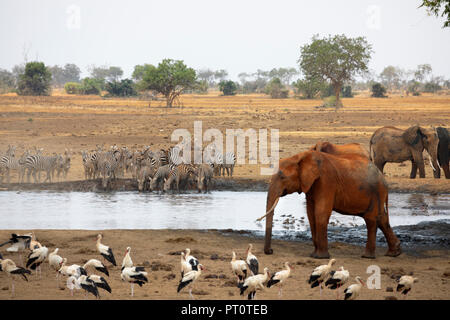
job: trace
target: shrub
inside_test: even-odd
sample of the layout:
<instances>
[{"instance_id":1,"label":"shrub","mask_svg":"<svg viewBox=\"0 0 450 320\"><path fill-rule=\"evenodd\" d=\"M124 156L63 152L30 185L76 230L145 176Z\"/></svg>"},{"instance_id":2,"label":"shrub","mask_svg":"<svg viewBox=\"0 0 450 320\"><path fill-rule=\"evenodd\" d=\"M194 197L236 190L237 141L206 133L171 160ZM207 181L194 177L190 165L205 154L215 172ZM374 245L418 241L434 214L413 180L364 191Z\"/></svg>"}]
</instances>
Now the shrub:
<instances>
[{"instance_id":1,"label":"shrub","mask_svg":"<svg viewBox=\"0 0 450 320\"><path fill-rule=\"evenodd\" d=\"M265 89L265 93L270 95L273 99L287 98L288 96L289 90L285 89L284 85L282 84L280 79L278 78L273 78L266 87Z\"/></svg>"},{"instance_id":2,"label":"shrub","mask_svg":"<svg viewBox=\"0 0 450 320\"><path fill-rule=\"evenodd\" d=\"M223 80L219 83L219 90L222 91L225 96L235 95L237 91L237 87L236 83L230 80L227 81Z\"/></svg>"},{"instance_id":3,"label":"shrub","mask_svg":"<svg viewBox=\"0 0 450 320\"><path fill-rule=\"evenodd\" d=\"M312 80L308 80L304 79L306 80L298 80L297 82L293 83L293 85L296 89L298 94L302 94L303 98L307 99L311 99L315 98L324 87L324 83L322 81Z\"/></svg>"},{"instance_id":4,"label":"shrub","mask_svg":"<svg viewBox=\"0 0 450 320\"><path fill-rule=\"evenodd\" d=\"M324 102L323 107L329 108L336 107L336 102L337 100L335 96L333 94L332 96L326 97L324 98Z\"/></svg>"},{"instance_id":5,"label":"shrub","mask_svg":"<svg viewBox=\"0 0 450 320\"><path fill-rule=\"evenodd\" d=\"M82 81L80 90L80 94L88 95L93 94L100 95L102 86L101 82L102 81L97 79L91 78L84 78Z\"/></svg>"},{"instance_id":6,"label":"shrub","mask_svg":"<svg viewBox=\"0 0 450 320\"><path fill-rule=\"evenodd\" d=\"M206 94L208 91L209 86L207 81L205 80L201 80L199 81L198 81L194 89L195 92L198 93L202 94Z\"/></svg>"},{"instance_id":7,"label":"shrub","mask_svg":"<svg viewBox=\"0 0 450 320\"><path fill-rule=\"evenodd\" d=\"M350 86L346 86L342 89L341 93L342 91L342 97L349 98L353 98L352 87Z\"/></svg>"},{"instance_id":8,"label":"shrub","mask_svg":"<svg viewBox=\"0 0 450 320\"><path fill-rule=\"evenodd\" d=\"M65 92L68 94L80 94L81 92L82 86L80 83L74 82L67 82L64 86Z\"/></svg>"},{"instance_id":9,"label":"shrub","mask_svg":"<svg viewBox=\"0 0 450 320\"><path fill-rule=\"evenodd\" d=\"M372 85L372 97L383 98L388 97L384 94L386 93L386 89L383 85L379 83L376 83Z\"/></svg>"},{"instance_id":10,"label":"shrub","mask_svg":"<svg viewBox=\"0 0 450 320\"><path fill-rule=\"evenodd\" d=\"M50 71L43 62L28 62L25 67L24 73L19 75L18 88L17 93L20 95L28 95L33 96L50 95L51 91L51 84L52 76Z\"/></svg>"},{"instance_id":11,"label":"shrub","mask_svg":"<svg viewBox=\"0 0 450 320\"><path fill-rule=\"evenodd\" d=\"M123 79L125 80L118 81L114 81L106 83L106 87L105 88L108 93L113 96L119 96L123 97L128 96L136 96L137 94L133 81L129 79Z\"/></svg>"},{"instance_id":12,"label":"shrub","mask_svg":"<svg viewBox=\"0 0 450 320\"><path fill-rule=\"evenodd\" d=\"M442 88L438 83L432 82L427 82L424 87L424 92L433 93L434 93L442 89Z\"/></svg>"}]
</instances>

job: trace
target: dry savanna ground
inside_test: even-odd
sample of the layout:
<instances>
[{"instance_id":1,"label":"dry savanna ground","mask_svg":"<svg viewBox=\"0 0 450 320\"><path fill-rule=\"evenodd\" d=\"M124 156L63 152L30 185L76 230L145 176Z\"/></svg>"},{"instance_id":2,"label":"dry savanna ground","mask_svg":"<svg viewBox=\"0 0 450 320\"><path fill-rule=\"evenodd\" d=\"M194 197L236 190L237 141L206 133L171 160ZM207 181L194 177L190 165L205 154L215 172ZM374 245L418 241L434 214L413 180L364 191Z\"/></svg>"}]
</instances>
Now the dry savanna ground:
<instances>
[{"instance_id":1,"label":"dry savanna ground","mask_svg":"<svg viewBox=\"0 0 450 320\"><path fill-rule=\"evenodd\" d=\"M273 241L274 255L263 255L263 239L255 239L235 233L222 233L217 231L167 230L103 230L103 243L111 247L119 266L113 267L106 261L110 276L106 278L112 289L112 295L100 289L101 299L130 299L130 285L120 280L120 268L126 247L131 246L131 257L135 265L145 266L148 273L149 283L141 287L135 286L135 299L189 299L188 290L184 289L177 295L177 288L180 278L180 252L186 248L190 248L193 254L206 268L193 288L193 294L196 299L222 300L241 299L235 276L231 272L231 253L234 249L238 257L245 260L245 251L249 242L254 244L253 253L258 257L261 269L267 266L272 273L283 269L286 260L294 266L290 277L283 287L283 299L321 299L318 288L311 289L307 282L312 269L328 261L313 259L308 257L312 250L312 244L277 240ZM330 243L330 253L336 260L334 270L342 266L349 270L351 278L346 287L354 282L354 278L359 274L365 282L374 272L367 273L367 267L374 265L380 268L380 289L371 289L363 288L359 299L377 300L405 298L395 291L396 285L395 278L402 275L411 274L419 279L406 299L450 299L450 264L448 250L435 250L402 254L395 258L383 256L387 248L377 248L377 259L362 259L363 246L354 246L341 243ZM0 299L85 299L85 294L80 289L71 297L63 279L57 284L54 272L46 261L42 266L42 279L33 272L26 283L22 278L15 281L16 296L11 298L10 281L5 273L0 272ZM102 260L95 247L97 231L89 230L34 230L37 239L52 251L58 246L60 256L68 258L68 264L77 264L82 265L88 260L94 258ZM261 291L257 291L257 300L278 299L278 286ZM325 289L322 298L328 300L336 299L336 290ZM3 255L19 263L18 254L5 254ZM0 239L6 239L11 233L3 229L0 233ZM89 300L95 299L91 294ZM96 270L95 274L103 275Z\"/></svg>"},{"instance_id":2,"label":"dry savanna ground","mask_svg":"<svg viewBox=\"0 0 450 320\"><path fill-rule=\"evenodd\" d=\"M221 96L216 91L206 95L182 95L180 107L169 109L164 107L164 101L148 101L136 99L107 99L96 96L71 96L56 92L52 97L19 97L13 94L0 96L0 150L5 150L8 144L17 144L21 150L35 146L43 147L46 153L63 152L66 147L72 149L75 153L68 180L79 180L84 178L80 151L94 149L97 144L127 146L134 149L149 145L154 148L165 147L175 144L169 139L176 128L187 128L193 136L194 121L202 121L203 132L210 128L217 128L225 135L227 129L278 129L280 133L280 157L286 157L307 149L319 140L340 143L358 142L368 148L371 135L378 128L385 126L394 126L405 129L414 124L425 126L450 126L450 95L409 97L395 96L384 99L371 98L366 95L360 95L350 99L343 99L344 108L340 110L317 108L321 104L321 100L271 99L265 95L240 95L229 97ZM450 192L450 183L444 179L436 180L432 178L432 170L427 161L426 179L409 180L410 163L394 164L388 163L384 169L390 185L398 187L432 189L436 192ZM258 179L269 179L260 175L260 165L237 165L234 176Z\"/></svg>"}]
</instances>

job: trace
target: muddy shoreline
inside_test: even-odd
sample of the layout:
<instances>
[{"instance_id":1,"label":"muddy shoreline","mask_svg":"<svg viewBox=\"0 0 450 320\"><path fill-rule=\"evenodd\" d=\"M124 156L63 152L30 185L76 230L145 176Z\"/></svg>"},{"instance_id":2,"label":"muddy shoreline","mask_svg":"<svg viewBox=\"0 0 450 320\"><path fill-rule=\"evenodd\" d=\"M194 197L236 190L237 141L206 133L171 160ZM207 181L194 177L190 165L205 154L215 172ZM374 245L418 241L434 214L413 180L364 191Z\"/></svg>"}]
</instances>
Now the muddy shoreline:
<instances>
[{"instance_id":1,"label":"muddy shoreline","mask_svg":"<svg viewBox=\"0 0 450 320\"><path fill-rule=\"evenodd\" d=\"M100 178L96 180L85 180L45 183L12 183L8 184L4 183L0 183L0 191L55 191L78 192L102 192L106 191L102 187ZM391 179L387 179L390 192L401 193L423 193L435 195L436 194L450 194L450 182L445 184L421 183L418 179L416 184L411 180L402 181ZM269 180L246 178L215 178L212 190L219 191L257 191L264 192L268 190ZM137 182L132 179L117 179L111 183L110 187L107 191L138 191Z\"/></svg>"}]
</instances>

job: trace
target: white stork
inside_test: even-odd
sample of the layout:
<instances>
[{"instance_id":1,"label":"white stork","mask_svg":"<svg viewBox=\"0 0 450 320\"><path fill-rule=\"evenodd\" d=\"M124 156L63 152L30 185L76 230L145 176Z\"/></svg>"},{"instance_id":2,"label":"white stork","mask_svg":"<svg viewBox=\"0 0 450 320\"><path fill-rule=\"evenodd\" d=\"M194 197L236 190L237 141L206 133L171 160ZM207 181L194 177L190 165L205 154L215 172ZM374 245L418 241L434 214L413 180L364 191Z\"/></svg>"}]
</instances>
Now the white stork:
<instances>
[{"instance_id":1,"label":"white stork","mask_svg":"<svg viewBox=\"0 0 450 320\"><path fill-rule=\"evenodd\" d=\"M108 276L109 276L109 273L107 267L100 261L96 259L90 259L84 264L82 268L85 270L86 270L90 267L92 267Z\"/></svg>"},{"instance_id":2,"label":"white stork","mask_svg":"<svg viewBox=\"0 0 450 320\"><path fill-rule=\"evenodd\" d=\"M132 260L130 256L131 248L129 247L127 247L124 258L123 258L121 270L122 270L127 267L132 267L133 265L133 264Z\"/></svg>"},{"instance_id":3,"label":"white stork","mask_svg":"<svg viewBox=\"0 0 450 320\"><path fill-rule=\"evenodd\" d=\"M81 289L81 286L78 278L74 276L69 276L66 282L66 285L69 290L70 290L71 294L72 297L73 295L73 290L76 289L78 290Z\"/></svg>"},{"instance_id":4,"label":"white stork","mask_svg":"<svg viewBox=\"0 0 450 320\"><path fill-rule=\"evenodd\" d=\"M122 281L125 281L131 284L131 296L134 296L134 284L138 284L141 288L143 284L148 283L148 279L147 277L148 273L146 272L144 267L126 267L122 270L121 277Z\"/></svg>"},{"instance_id":5,"label":"white stork","mask_svg":"<svg viewBox=\"0 0 450 320\"><path fill-rule=\"evenodd\" d=\"M86 299L88 293L92 293L96 298L100 298L98 290L96 285L94 281L88 278L89 277L85 275L81 275L78 279L78 281L82 289L84 289L86 294Z\"/></svg>"},{"instance_id":6,"label":"white stork","mask_svg":"<svg viewBox=\"0 0 450 320\"><path fill-rule=\"evenodd\" d=\"M11 292L13 297L15 292L14 280L14 276L17 275L21 275L24 279L24 280L28 281L26 274L30 274L32 273L28 270L21 267L17 267L15 263L10 259L3 259L2 255L0 253L0 271L3 271L7 273L10 278L11 276Z\"/></svg>"},{"instance_id":7,"label":"white stork","mask_svg":"<svg viewBox=\"0 0 450 320\"><path fill-rule=\"evenodd\" d=\"M192 294L192 288L194 283L200 276L203 270L205 270L204 266L202 264L198 264L197 266L197 270L193 270L186 273L184 275L180 281L178 286L177 289L177 293L179 293L183 288L188 287L189 287L189 294L191 299L195 299L194 298Z\"/></svg>"},{"instance_id":8,"label":"white stork","mask_svg":"<svg viewBox=\"0 0 450 320\"><path fill-rule=\"evenodd\" d=\"M320 294L322 297L322 292L323 282L327 280L331 271L331 269L332 265L337 261L334 259L330 259L327 265L321 265L315 268L311 274L308 283L311 284L311 288L313 288L317 286L319 286L320 290Z\"/></svg>"},{"instance_id":9,"label":"white stork","mask_svg":"<svg viewBox=\"0 0 450 320\"><path fill-rule=\"evenodd\" d=\"M237 260L236 258L236 254L233 250L232 255L232 259L230 263L231 263L232 272L237 276L238 280L238 284L244 281L247 276L247 263L243 260Z\"/></svg>"},{"instance_id":10,"label":"white stork","mask_svg":"<svg viewBox=\"0 0 450 320\"><path fill-rule=\"evenodd\" d=\"M412 288L413 283L418 282L418 278L415 278L411 276L405 275L398 279L398 284L396 290L398 292L402 292L400 293L406 296Z\"/></svg>"},{"instance_id":11,"label":"white stork","mask_svg":"<svg viewBox=\"0 0 450 320\"><path fill-rule=\"evenodd\" d=\"M336 271L332 271L330 272L330 276L327 281L326 279L325 286L332 290L337 289L337 299L339 299L340 293L340 287L344 285L348 281L349 277L349 271L345 270L343 266L342 266Z\"/></svg>"},{"instance_id":12,"label":"white stork","mask_svg":"<svg viewBox=\"0 0 450 320\"><path fill-rule=\"evenodd\" d=\"M115 259L114 255L111 248L101 243L102 237L102 235L98 233L96 247L98 251L103 257L103 258L111 263L115 266L117 265Z\"/></svg>"},{"instance_id":13,"label":"white stork","mask_svg":"<svg viewBox=\"0 0 450 320\"><path fill-rule=\"evenodd\" d=\"M67 258L63 258L63 261L61 262L61 266L59 270L57 271L61 274L65 276L74 276L77 278L78 278L82 275L87 275L87 273L85 269L79 265L75 264L69 265L71 266L66 266L67 260Z\"/></svg>"},{"instance_id":14,"label":"white stork","mask_svg":"<svg viewBox=\"0 0 450 320\"><path fill-rule=\"evenodd\" d=\"M345 294L344 300L355 300L359 295L361 288L365 285L363 280L362 280L358 275L355 279L357 283L351 285L344 290L344 294Z\"/></svg>"},{"instance_id":15,"label":"white stork","mask_svg":"<svg viewBox=\"0 0 450 320\"><path fill-rule=\"evenodd\" d=\"M58 255L59 248L56 248L53 252L49 253L48 257L48 261L51 268L55 270L56 274L57 286L59 285L59 271L62 261L63 263L63 259L62 257Z\"/></svg>"},{"instance_id":16,"label":"white stork","mask_svg":"<svg viewBox=\"0 0 450 320\"><path fill-rule=\"evenodd\" d=\"M264 290L264 283L267 282L270 276L267 266L264 269L264 274L259 274L251 276L246 279L243 284L239 284L238 287L240 290L240 295L242 296L245 294L247 294L249 300L255 299L256 291L258 289Z\"/></svg>"},{"instance_id":17,"label":"white stork","mask_svg":"<svg viewBox=\"0 0 450 320\"><path fill-rule=\"evenodd\" d=\"M11 233L11 238L7 241L1 244L0 243L0 247L1 247L7 244L11 244L11 246L6 249L6 251L11 252L18 252L19 254L19 258L22 264L23 264L23 259L21 253L24 250L29 248L29 245L32 238L32 233L30 233L22 235L18 235L14 233L12 235Z\"/></svg>"},{"instance_id":18,"label":"white stork","mask_svg":"<svg viewBox=\"0 0 450 320\"><path fill-rule=\"evenodd\" d=\"M257 275L258 274L259 264L257 257L251 252L253 245L251 244L249 244L247 251L247 256L246 261L253 275Z\"/></svg>"},{"instance_id":19,"label":"white stork","mask_svg":"<svg viewBox=\"0 0 450 320\"><path fill-rule=\"evenodd\" d=\"M199 262L198 259L191 255L190 256L191 250L188 248L186 248L185 253L186 251L185 259L191 266L191 270L195 271L199 270L198 269Z\"/></svg>"},{"instance_id":20,"label":"white stork","mask_svg":"<svg viewBox=\"0 0 450 320\"><path fill-rule=\"evenodd\" d=\"M31 250L33 251L28 255L28 260L26 264L27 269L29 266L31 270L36 270L36 275L37 273L37 268L39 271L39 276L41 279L41 265L44 261L46 258L48 254L48 248L44 246Z\"/></svg>"},{"instance_id":21,"label":"white stork","mask_svg":"<svg viewBox=\"0 0 450 320\"><path fill-rule=\"evenodd\" d=\"M293 266L290 265L289 262L285 262L285 267L286 269L279 271L272 275L272 276L268 282L267 285L268 288L279 283L280 286L278 295L281 297L282 295L282 287L284 283L290 275L291 271L292 268L293 270Z\"/></svg>"},{"instance_id":22,"label":"white stork","mask_svg":"<svg viewBox=\"0 0 450 320\"><path fill-rule=\"evenodd\" d=\"M108 283L105 278L97 275L90 275L86 278L89 280L92 280L98 288L100 288L110 293L112 292L112 291Z\"/></svg>"}]
</instances>

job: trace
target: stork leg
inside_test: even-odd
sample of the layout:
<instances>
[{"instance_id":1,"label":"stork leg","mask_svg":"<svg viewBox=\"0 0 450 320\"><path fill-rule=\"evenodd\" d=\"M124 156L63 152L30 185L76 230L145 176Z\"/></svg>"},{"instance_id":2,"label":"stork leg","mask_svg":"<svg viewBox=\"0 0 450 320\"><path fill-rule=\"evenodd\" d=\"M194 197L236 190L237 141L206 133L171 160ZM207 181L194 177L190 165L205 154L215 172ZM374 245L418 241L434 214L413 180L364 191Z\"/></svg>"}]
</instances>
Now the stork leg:
<instances>
[{"instance_id":1,"label":"stork leg","mask_svg":"<svg viewBox=\"0 0 450 320\"><path fill-rule=\"evenodd\" d=\"M189 289L189 294L191 299L194 300L194 298L192 294L192 288Z\"/></svg>"},{"instance_id":2,"label":"stork leg","mask_svg":"<svg viewBox=\"0 0 450 320\"><path fill-rule=\"evenodd\" d=\"M15 280L11 279L12 285L11 286L12 296L13 298L15 294L15 290L14 281Z\"/></svg>"},{"instance_id":3,"label":"stork leg","mask_svg":"<svg viewBox=\"0 0 450 320\"><path fill-rule=\"evenodd\" d=\"M132 282L131 287L131 296L134 297L134 285Z\"/></svg>"}]
</instances>

